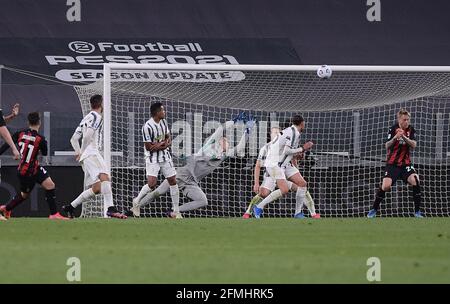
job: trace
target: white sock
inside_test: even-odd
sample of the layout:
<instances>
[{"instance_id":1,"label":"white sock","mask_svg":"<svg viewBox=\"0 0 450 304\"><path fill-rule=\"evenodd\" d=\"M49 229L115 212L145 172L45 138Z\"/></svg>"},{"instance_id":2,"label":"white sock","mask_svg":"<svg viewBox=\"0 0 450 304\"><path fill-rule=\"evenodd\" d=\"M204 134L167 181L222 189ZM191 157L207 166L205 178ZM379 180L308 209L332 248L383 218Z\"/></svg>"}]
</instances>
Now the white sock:
<instances>
[{"instance_id":1,"label":"white sock","mask_svg":"<svg viewBox=\"0 0 450 304\"><path fill-rule=\"evenodd\" d=\"M311 216L314 216L316 214L314 201L313 200L308 190L306 193L306 198L305 203L309 211Z\"/></svg>"},{"instance_id":2,"label":"white sock","mask_svg":"<svg viewBox=\"0 0 450 304\"><path fill-rule=\"evenodd\" d=\"M113 206L113 198L112 193L111 182L107 181L103 181L102 183L101 181L101 194L102 194L104 198L104 202L105 210L108 210L109 207Z\"/></svg>"},{"instance_id":3,"label":"white sock","mask_svg":"<svg viewBox=\"0 0 450 304\"><path fill-rule=\"evenodd\" d=\"M277 189L269 194L266 198L257 205L257 207L263 209L267 204L276 200L282 197L282 193L280 189Z\"/></svg>"},{"instance_id":4,"label":"white sock","mask_svg":"<svg viewBox=\"0 0 450 304\"><path fill-rule=\"evenodd\" d=\"M151 188L147 185L149 184L145 184L141 189L137 197L137 202L139 203L145 195L149 193L151 190Z\"/></svg>"},{"instance_id":5,"label":"white sock","mask_svg":"<svg viewBox=\"0 0 450 304\"><path fill-rule=\"evenodd\" d=\"M170 193L172 201L173 211L173 212L177 213L180 212L179 209L179 190L178 185L171 185L170 188Z\"/></svg>"},{"instance_id":6,"label":"white sock","mask_svg":"<svg viewBox=\"0 0 450 304\"><path fill-rule=\"evenodd\" d=\"M169 184L166 179L164 182L160 184L160 186L151 192L146 194L138 203L138 206L142 207L148 204L160 196L168 192L169 190Z\"/></svg>"},{"instance_id":7,"label":"white sock","mask_svg":"<svg viewBox=\"0 0 450 304\"><path fill-rule=\"evenodd\" d=\"M306 191L306 187L300 187L297 189L296 196L296 207L295 214L302 212L303 207L305 199Z\"/></svg>"},{"instance_id":8,"label":"white sock","mask_svg":"<svg viewBox=\"0 0 450 304\"><path fill-rule=\"evenodd\" d=\"M86 202L95 196L95 194L92 189L91 187L83 192L72 202L71 203L72 207L75 208L82 204Z\"/></svg>"}]
</instances>

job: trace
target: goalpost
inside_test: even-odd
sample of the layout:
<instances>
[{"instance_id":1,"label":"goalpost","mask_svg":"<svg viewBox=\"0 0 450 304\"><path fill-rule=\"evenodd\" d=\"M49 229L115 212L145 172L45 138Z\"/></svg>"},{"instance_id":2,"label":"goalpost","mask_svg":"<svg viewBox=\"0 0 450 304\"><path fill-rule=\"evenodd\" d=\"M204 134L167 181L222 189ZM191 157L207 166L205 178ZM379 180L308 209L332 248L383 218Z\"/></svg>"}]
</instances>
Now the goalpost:
<instances>
[{"instance_id":1,"label":"goalpost","mask_svg":"<svg viewBox=\"0 0 450 304\"><path fill-rule=\"evenodd\" d=\"M75 87L81 103L84 116L89 110L89 97L93 94L104 94L103 154L112 176L114 200L119 209L130 209L132 199L146 182L141 127L150 117L150 103L158 101L163 102L173 138L172 153L176 167L184 165L187 157L198 151L210 134L243 111L254 116L258 121L248 138L245 153L231 157L219 168L200 182L209 202L206 208L185 214L185 216L238 217L245 211L247 203L253 195L253 168L260 147L269 140L268 135L272 126L287 127L293 113L301 113L306 119L306 129L302 136L302 143L311 140L316 143L313 149L314 160L300 161L299 170L305 177L319 213L324 216L364 217L373 203L375 191L382 179L386 152L384 146L388 128L395 123L398 110L404 107L412 113L411 122L417 132L418 147L412 152L412 161L421 178L424 210L427 216L450 216L450 210L450 141L450 67L378 66L331 66L333 74L328 80L317 77L318 65L296 66L254 65L130 64L104 64L104 80L88 85ZM399 181L381 206L380 214L386 216L409 216L414 209L409 187ZM293 215L295 199L292 194L266 207L265 216L284 217ZM171 205L169 194L160 197L142 210L143 216L162 216ZM231 146L236 146L244 131L243 124L237 123L223 131ZM83 206L83 216L102 216L104 212L103 203L98 200ZM182 194L181 203L187 202Z\"/></svg>"}]
</instances>

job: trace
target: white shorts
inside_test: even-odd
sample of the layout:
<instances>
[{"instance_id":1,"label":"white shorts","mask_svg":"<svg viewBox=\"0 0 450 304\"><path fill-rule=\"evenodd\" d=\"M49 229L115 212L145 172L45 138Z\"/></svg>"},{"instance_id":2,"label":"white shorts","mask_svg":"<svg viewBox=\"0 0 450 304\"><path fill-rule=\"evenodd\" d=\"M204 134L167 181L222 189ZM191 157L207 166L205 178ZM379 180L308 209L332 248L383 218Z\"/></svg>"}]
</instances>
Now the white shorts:
<instances>
[{"instance_id":1,"label":"white shorts","mask_svg":"<svg viewBox=\"0 0 450 304\"><path fill-rule=\"evenodd\" d=\"M146 160L146 175L148 176L152 176L157 177L160 170L161 170L165 178L168 178L176 175L176 171L174 166L172 160L168 160L164 162L156 163L151 163L147 158Z\"/></svg>"},{"instance_id":2,"label":"white shorts","mask_svg":"<svg viewBox=\"0 0 450 304\"><path fill-rule=\"evenodd\" d=\"M266 167L266 171L270 177L276 181L277 180L282 179L286 180L286 176L283 168L282 168L278 166L273 166L275 167Z\"/></svg>"},{"instance_id":3,"label":"white shorts","mask_svg":"<svg viewBox=\"0 0 450 304\"><path fill-rule=\"evenodd\" d=\"M85 174L85 186L90 186L94 184L99 181L100 181L99 176L101 173L108 174L108 171L105 163L103 157L99 154L95 154L97 155L93 155L89 156L81 161L82 168Z\"/></svg>"},{"instance_id":4,"label":"white shorts","mask_svg":"<svg viewBox=\"0 0 450 304\"><path fill-rule=\"evenodd\" d=\"M270 192L274 191L274 190L276 186L276 181L266 173L264 174L264 178L262 183L260 187L262 187L269 190Z\"/></svg>"},{"instance_id":5,"label":"white shorts","mask_svg":"<svg viewBox=\"0 0 450 304\"><path fill-rule=\"evenodd\" d=\"M286 178L288 179L298 173L300 173L299 172L298 168L292 165L293 164L289 164L284 167L283 167Z\"/></svg>"}]
</instances>

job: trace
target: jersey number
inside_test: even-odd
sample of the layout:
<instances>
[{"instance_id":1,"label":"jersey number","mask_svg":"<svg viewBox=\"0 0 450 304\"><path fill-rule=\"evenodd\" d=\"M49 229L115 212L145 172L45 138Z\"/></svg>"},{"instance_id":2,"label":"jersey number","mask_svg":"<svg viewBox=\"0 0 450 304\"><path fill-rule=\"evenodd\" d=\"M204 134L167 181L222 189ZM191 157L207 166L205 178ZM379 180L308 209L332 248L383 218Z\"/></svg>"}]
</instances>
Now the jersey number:
<instances>
[{"instance_id":1,"label":"jersey number","mask_svg":"<svg viewBox=\"0 0 450 304\"><path fill-rule=\"evenodd\" d=\"M28 145L28 153L26 159L26 163L29 163L34 149L34 146L32 145ZM19 146L21 147L20 152L21 156L24 157L23 152L25 148L26 144L23 142L19 142Z\"/></svg>"},{"instance_id":2,"label":"jersey number","mask_svg":"<svg viewBox=\"0 0 450 304\"><path fill-rule=\"evenodd\" d=\"M415 170L413 166L407 166L406 168L407 172L412 172L410 171Z\"/></svg>"}]
</instances>

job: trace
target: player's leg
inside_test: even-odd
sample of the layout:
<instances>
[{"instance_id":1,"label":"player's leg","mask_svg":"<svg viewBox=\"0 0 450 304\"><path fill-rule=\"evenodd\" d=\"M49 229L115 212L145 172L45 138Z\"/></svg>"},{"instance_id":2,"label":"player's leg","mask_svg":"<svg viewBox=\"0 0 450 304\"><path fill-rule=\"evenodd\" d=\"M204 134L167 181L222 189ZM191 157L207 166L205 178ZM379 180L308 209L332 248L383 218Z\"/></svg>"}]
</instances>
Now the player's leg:
<instances>
[{"instance_id":1,"label":"player's leg","mask_svg":"<svg viewBox=\"0 0 450 304\"><path fill-rule=\"evenodd\" d=\"M143 198L147 195L152 191L156 185L157 181L157 177L159 170L159 165L157 164L151 164L148 168L150 169L148 170L147 171L147 182L141 189L137 197L133 199L133 205L140 205Z\"/></svg>"},{"instance_id":2,"label":"player's leg","mask_svg":"<svg viewBox=\"0 0 450 304\"><path fill-rule=\"evenodd\" d=\"M113 202L113 198L111 182L109 175L103 172L99 174L99 179L100 181L93 185L94 193L103 195L104 205L106 211L106 215L112 218L125 219L128 217L117 210L117 209Z\"/></svg>"},{"instance_id":3,"label":"player's leg","mask_svg":"<svg viewBox=\"0 0 450 304\"><path fill-rule=\"evenodd\" d=\"M303 213L303 205L306 205L309 211L312 218L320 218L320 215L316 213L314 202L307 188L307 183L299 171L298 168L292 165L288 165L285 169L285 174L289 182L293 183L293 187L292 185L291 191L296 192L297 207L300 211L295 213L297 216L297 218L304 218ZM305 193L303 197L303 192ZM306 192L304 191L306 188ZM303 199L303 204L302 203Z\"/></svg>"},{"instance_id":4,"label":"player's leg","mask_svg":"<svg viewBox=\"0 0 450 304\"><path fill-rule=\"evenodd\" d=\"M141 207L146 205L150 203L152 201L156 199L160 196L168 192L170 188L170 185L167 179L166 179L154 190L149 193L140 201L140 205Z\"/></svg>"},{"instance_id":5,"label":"player's leg","mask_svg":"<svg viewBox=\"0 0 450 304\"><path fill-rule=\"evenodd\" d=\"M172 202L172 210L175 216L175 218L182 218L180 211L179 202L179 188L177 184L176 175L176 171L174 166L172 160L169 160L161 164L161 169L169 184L169 190Z\"/></svg>"},{"instance_id":6,"label":"player's leg","mask_svg":"<svg viewBox=\"0 0 450 304\"><path fill-rule=\"evenodd\" d=\"M288 165L285 169L285 173L288 180L292 182L297 186L296 193L296 210L295 214L297 218L303 218L303 205L306 205L309 211L312 218L320 218L320 215L316 213L314 202L310 194L307 189L307 183L306 181L299 171L298 168L292 165Z\"/></svg>"},{"instance_id":7,"label":"player's leg","mask_svg":"<svg viewBox=\"0 0 450 304\"><path fill-rule=\"evenodd\" d=\"M133 207L129 210L131 211L133 216L138 217L140 216L140 209L146 205L150 204L153 201L162 195L168 192L169 190L169 186L170 186L167 180L164 180L156 189L148 193L138 202L137 201L133 202Z\"/></svg>"},{"instance_id":8,"label":"player's leg","mask_svg":"<svg viewBox=\"0 0 450 304\"><path fill-rule=\"evenodd\" d=\"M0 206L0 214L2 214L8 220L11 216L12 210L14 209L28 198L35 185L35 181L34 177L21 176L19 173L18 175L20 186L20 190L8 204Z\"/></svg>"},{"instance_id":9,"label":"player's leg","mask_svg":"<svg viewBox=\"0 0 450 304\"><path fill-rule=\"evenodd\" d=\"M294 217L297 218L303 218L303 205L304 207L306 201L307 183L306 181L301 174L298 171L294 174L289 176L288 179L292 182L297 186L296 195L296 208ZM315 211L314 214L315 216ZM312 213L311 216L313 215Z\"/></svg>"},{"instance_id":10,"label":"player's leg","mask_svg":"<svg viewBox=\"0 0 450 304\"><path fill-rule=\"evenodd\" d=\"M309 191L310 190L307 190L306 195L306 201L305 203L307 207L310 212L312 218L318 219L320 218L320 214L316 213L314 200L313 199Z\"/></svg>"},{"instance_id":11,"label":"player's leg","mask_svg":"<svg viewBox=\"0 0 450 304\"><path fill-rule=\"evenodd\" d=\"M49 219L68 219L58 214L56 204L55 198L56 200L56 194L55 185L48 173L46 169L42 167L39 167L36 177L36 182L41 185L42 188L46 191L45 195L45 199L48 205L50 212Z\"/></svg>"},{"instance_id":12,"label":"player's leg","mask_svg":"<svg viewBox=\"0 0 450 304\"><path fill-rule=\"evenodd\" d=\"M258 192L251 200L248 207L243 216L243 218L250 218L251 214L252 214L253 206L257 204L262 200L265 198L275 189L276 185L276 181L266 173L265 172L263 182L260 187L259 186Z\"/></svg>"},{"instance_id":13,"label":"player's leg","mask_svg":"<svg viewBox=\"0 0 450 304\"><path fill-rule=\"evenodd\" d=\"M408 166L404 169L406 170L405 175L407 183L411 185L412 187L412 193L414 204L415 211L414 215L418 218L422 218L423 216L421 210L421 189L419 177L412 166Z\"/></svg>"},{"instance_id":14,"label":"player's leg","mask_svg":"<svg viewBox=\"0 0 450 304\"><path fill-rule=\"evenodd\" d=\"M267 204L276 200L287 194L289 191L289 185L287 182L283 169L279 167L268 167L267 170L270 176L276 180L276 184L278 189L272 192L258 204L253 208L253 213L256 218L260 218L261 214L262 214L263 210Z\"/></svg>"},{"instance_id":15,"label":"player's leg","mask_svg":"<svg viewBox=\"0 0 450 304\"><path fill-rule=\"evenodd\" d=\"M387 165L385 171L385 177L383 178L381 187L377 190L374 202L372 208L369 212L367 216L369 218L374 218L376 215L379 209L380 205L384 200L385 198L386 192L390 191L392 186L396 181L399 175L398 167Z\"/></svg>"},{"instance_id":16,"label":"player's leg","mask_svg":"<svg viewBox=\"0 0 450 304\"><path fill-rule=\"evenodd\" d=\"M393 179L389 177L384 177L386 178L383 178L381 187L377 190L374 202L372 208L369 212L367 216L369 218L374 218L376 215L379 209L380 205L384 200L385 198L386 192L390 191L393 183Z\"/></svg>"},{"instance_id":17,"label":"player's leg","mask_svg":"<svg viewBox=\"0 0 450 304\"><path fill-rule=\"evenodd\" d=\"M90 188L84 191L69 205L64 206L63 209L70 217L74 217L74 210L80 205L87 202L99 194L103 195L105 210L105 215L116 218L126 219L126 216L121 213L119 213L113 203L111 182L106 165L101 155L93 155L83 160L82 167L85 173L85 178L86 184L91 186Z\"/></svg>"},{"instance_id":18,"label":"player's leg","mask_svg":"<svg viewBox=\"0 0 450 304\"><path fill-rule=\"evenodd\" d=\"M180 212L185 212L194 210L205 207L208 205L208 201L206 195L202 189L197 185L185 185L183 188L183 194L191 200L191 201L187 203L180 206L179 209Z\"/></svg>"},{"instance_id":19,"label":"player's leg","mask_svg":"<svg viewBox=\"0 0 450 304\"><path fill-rule=\"evenodd\" d=\"M148 194L152 191L156 185L157 181L157 177L160 170L160 164L158 163L151 163L148 158L147 160L146 158L146 172L147 182L141 189L138 195L138 196L133 199L133 207L135 207L135 209L138 209L138 206L141 205L141 200Z\"/></svg>"},{"instance_id":20,"label":"player's leg","mask_svg":"<svg viewBox=\"0 0 450 304\"><path fill-rule=\"evenodd\" d=\"M49 207L50 212L49 219L53 219L68 220L69 218L63 216L57 211L56 202L56 188L54 183L51 178L48 174L45 169L41 167L40 172L42 170L41 176L38 178L38 182L46 192L45 195L45 199Z\"/></svg>"},{"instance_id":21,"label":"player's leg","mask_svg":"<svg viewBox=\"0 0 450 304\"><path fill-rule=\"evenodd\" d=\"M81 166L85 174L85 179L84 177L85 184L89 188L80 193L78 197L69 204L64 206L63 206L62 210L66 213L68 217L72 218L75 217L75 209L79 206L89 201L94 198L96 194L93 188L95 184L97 184L96 189L97 191L100 185L99 185L98 170L94 170L94 166L97 166L93 159L93 155L85 159L81 162Z\"/></svg>"}]
</instances>

